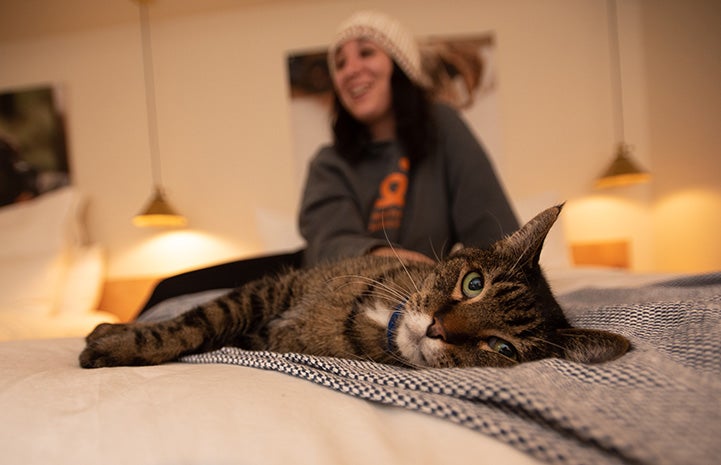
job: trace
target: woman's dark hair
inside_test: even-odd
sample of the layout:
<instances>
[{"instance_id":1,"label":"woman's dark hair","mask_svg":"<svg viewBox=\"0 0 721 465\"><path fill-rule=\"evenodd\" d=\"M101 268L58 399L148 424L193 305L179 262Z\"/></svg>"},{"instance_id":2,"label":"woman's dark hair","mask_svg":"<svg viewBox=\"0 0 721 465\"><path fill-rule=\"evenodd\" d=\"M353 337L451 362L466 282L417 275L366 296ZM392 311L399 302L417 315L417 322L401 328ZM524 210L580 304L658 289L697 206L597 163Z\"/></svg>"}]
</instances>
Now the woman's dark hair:
<instances>
[{"instance_id":1,"label":"woman's dark hair","mask_svg":"<svg viewBox=\"0 0 721 465\"><path fill-rule=\"evenodd\" d=\"M432 119L430 99L424 89L412 82L394 62L394 68L391 78L392 104L396 120L396 129L397 137L411 163L425 158L432 149L435 142L435 127ZM354 118L344 107L336 94L335 98L334 111L335 118L332 125L335 147L339 154L352 162L359 160L371 138L369 131L365 125Z\"/></svg>"}]
</instances>

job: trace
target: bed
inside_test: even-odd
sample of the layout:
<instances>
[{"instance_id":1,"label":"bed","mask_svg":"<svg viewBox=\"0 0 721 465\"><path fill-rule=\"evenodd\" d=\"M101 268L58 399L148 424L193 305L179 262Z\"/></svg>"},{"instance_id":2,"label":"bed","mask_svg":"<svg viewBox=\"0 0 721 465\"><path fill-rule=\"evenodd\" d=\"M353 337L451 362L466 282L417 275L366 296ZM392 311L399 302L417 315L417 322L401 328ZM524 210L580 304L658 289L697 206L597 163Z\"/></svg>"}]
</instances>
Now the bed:
<instances>
[{"instance_id":1,"label":"bed","mask_svg":"<svg viewBox=\"0 0 721 465\"><path fill-rule=\"evenodd\" d=\"M67 261L61 277L55 277L56 292L42 301L51 308L29 305L26 310L36 318L77 320L58 334L43 329L42 338L16 333L0 344L0 411L4 420L0 443L2 463L25 464L133 463L138 464L443 464L459 462L499 464L715 464L721 451L721 273L682 276L637 274L622 270L572 267L546 255L547 275L571 321L582 326L604 328L627 335L635 348L627 355L608 364L586 365L550 359L506 369L485 368L411 370L365 362L291 354L257 353L228 348L160 366L81 370L76 361L83 344L84 326L114 317L92 310L99 297L82 286L73 294L72 274L82 274L74 260ZM180 311L223 290L209 290L165 300L147 312L145 318ZM69 227L68 243L43 245L47 253L80 259L78 241ZM70 300L86 305L67 318L58 303ZM58 212L74 196L60 193L52 211ZM8 261L21 263L19 244ZM9 311L14 317L20 310L18 299ZM549 237L549 254L555 250L553 237ZM32 258L37 262L52 262L51 258Z\"/></svg>"}]
</instances>

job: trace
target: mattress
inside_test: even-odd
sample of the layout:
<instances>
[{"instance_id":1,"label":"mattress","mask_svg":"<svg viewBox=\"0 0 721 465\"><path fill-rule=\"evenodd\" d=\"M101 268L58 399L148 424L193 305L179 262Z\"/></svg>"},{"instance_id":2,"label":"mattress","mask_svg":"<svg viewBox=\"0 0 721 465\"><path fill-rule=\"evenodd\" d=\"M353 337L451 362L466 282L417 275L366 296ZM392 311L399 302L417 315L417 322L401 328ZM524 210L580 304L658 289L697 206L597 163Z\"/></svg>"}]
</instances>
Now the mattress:
<instances>
[{"instance_id":1,"label":"mattress","mask_svg":"<svg viewBox=\"0 0 721 465\"><path fill-rule=\"evenodd\" d=\"M256 464L445 464L455 462L521 464L703 464L714 463L721 451L721 273L681 277L659 283L619 286L603 288L602 272L593 271L595 287L570 287L558 297L573 324L588 327L601 327L626 335L634 345L631 353L606 364L586 365L552 358L508 368L432 369L415 370L340 359L245 351L229 347L160 366L82 370L76 361L84 343L82 338L31 339L0 342L0 411L5 419L0 442L4 463L43 464L113 463Z\"/></svg>"}]
</instances>

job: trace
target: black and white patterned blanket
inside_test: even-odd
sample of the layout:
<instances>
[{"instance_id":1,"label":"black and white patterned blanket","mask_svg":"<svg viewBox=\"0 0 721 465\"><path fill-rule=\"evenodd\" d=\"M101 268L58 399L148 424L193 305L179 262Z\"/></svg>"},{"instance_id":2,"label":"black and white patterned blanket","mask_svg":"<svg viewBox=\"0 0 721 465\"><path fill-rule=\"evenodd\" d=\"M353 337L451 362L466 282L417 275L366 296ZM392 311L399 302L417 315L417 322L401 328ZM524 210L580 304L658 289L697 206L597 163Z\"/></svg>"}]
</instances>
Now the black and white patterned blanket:
<instances>
[{"instance_id":1,"label":"black and white patterned blanket","mask_svg":"<svg viewBox=\"0 0 721 465\"><path fill-rule=\"evenodd\" d=\"M373 363L291 354L252 352L231 348L184 358L191 363L226 363L279 371L317 383L347 394L383 404L407 408L446 419L499 439L543 461L554 464L712 464L721 461L721 272L631 289L587 289L570 293L559 298L574 326L605 329L623 334L632 341L633 350L613 363L586 365L555 359L523 364L513 368L428 369L418 370L398 368Z\"/></svg>"}]
</instances>

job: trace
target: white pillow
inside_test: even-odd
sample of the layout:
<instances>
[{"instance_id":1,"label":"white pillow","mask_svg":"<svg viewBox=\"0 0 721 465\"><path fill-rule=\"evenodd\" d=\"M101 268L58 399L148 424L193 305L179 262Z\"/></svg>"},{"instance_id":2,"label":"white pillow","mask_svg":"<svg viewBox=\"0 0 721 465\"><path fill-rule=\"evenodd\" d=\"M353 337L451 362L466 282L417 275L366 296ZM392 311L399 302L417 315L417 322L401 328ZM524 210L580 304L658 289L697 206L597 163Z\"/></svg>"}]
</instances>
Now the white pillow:
<instances>
[{"instance_id":1,"label":"white pillow","mask_svg":"<svg viewBox=\"0 0 721 465\"><path fill-rule=\"evenodd\" d=\"M78 220L81 203L80 196L74 188L66 187L41 195L35 199L6 206L0 209L0 256L34 254L44 251L56 251L67 246L78 239Z\"/></svg>"},{"instance_id":2,"label":"white pillow","mask_svg":"<svg viewBox=\"0 0 721 465\"><path fill-rule=\"evenodd\" d=\"M545 268L570 268L571 262L569 250L565 236L563 225L563 212L559 218L551 229L545 240L540 259L541 265ZM522 224L530 220L539 213L548 208L562 203L556 194L551 192L544 192L533 196L519 199L513 201L516 208L516 212Z\"/></svg>"},{"instance_id":3,"label":"white pillow","mask_svg":"<svg viewBox=\"0 0 721 465\"><path fill-rule=\"evenodd\" d=\"M80 201L80 196L74 188L66 187L40 196L35 199L0 208L0 310L8 309L50 314L54 309L59 288L65 275L71 245L78 240Z\"/></svg>"},{"instance_id":4,"label":"white pillow","mask_svg":"<svg viewBox=\"0 0 721 465\"><path fill-rule=\"evenodd\" d=\"M61 251L55 254L49 253L11 257L2 257L0 269L0 312L25 312L37 315L51 315L59 286L65 270L65 257Z\"/></svg>"},{"instance_id":5,"label":"white pillow","mask_svg":"<svg viewBox=\"0 0 721 465\"><path fill-rule=\"evenodd\" d=\"M82 314L96 311L100 300L105 274L105 258L104 249L98 245L92 245L74 250L58 298L56 312L61 315Z\"/></svg>"}]
</instances>

